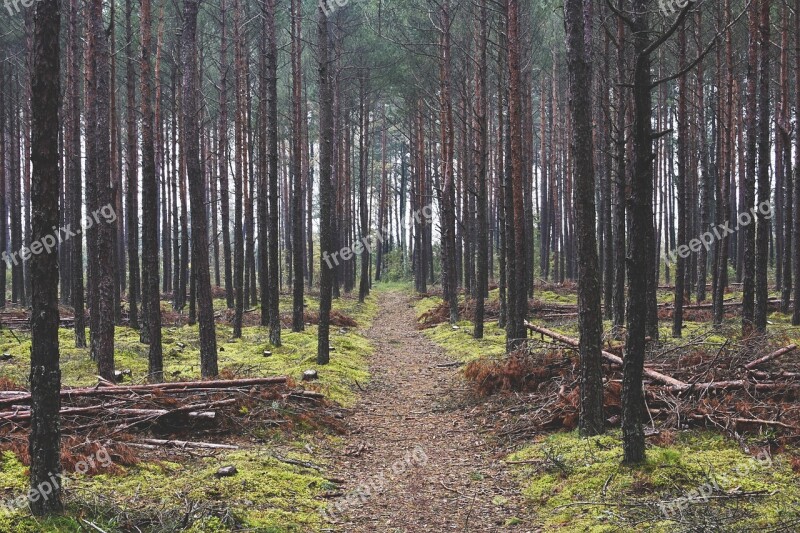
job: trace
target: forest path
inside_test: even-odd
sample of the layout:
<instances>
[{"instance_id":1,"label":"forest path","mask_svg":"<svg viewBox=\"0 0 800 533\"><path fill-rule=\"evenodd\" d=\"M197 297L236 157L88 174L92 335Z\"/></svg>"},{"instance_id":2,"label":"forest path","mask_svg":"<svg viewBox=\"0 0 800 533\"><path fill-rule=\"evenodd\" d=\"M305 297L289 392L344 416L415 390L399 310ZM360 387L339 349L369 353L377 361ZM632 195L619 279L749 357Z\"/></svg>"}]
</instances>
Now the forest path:
<instances>
[{"instance_id":1,"label":"forest path","mask_svg":"<svg viewBox=\"0 0 800 533\"><path fill-rule=\"evenodd\" d=\"M348 433L342 455L335 460L337 475L345 480L344 495L328 502L335 518L334 531L358 532L532 531L517 486L502 461L502 457L480 433L465 397L464 383L456 368L435 366L450 362L440 348L415 328L416 317L409 294L388 290L379 295L380 313L366 336L376 345L371 361L372 381L346 421ZM513 527L505 523L512 517L523 519L523 525Z\"/></svg>"}]
</instances>

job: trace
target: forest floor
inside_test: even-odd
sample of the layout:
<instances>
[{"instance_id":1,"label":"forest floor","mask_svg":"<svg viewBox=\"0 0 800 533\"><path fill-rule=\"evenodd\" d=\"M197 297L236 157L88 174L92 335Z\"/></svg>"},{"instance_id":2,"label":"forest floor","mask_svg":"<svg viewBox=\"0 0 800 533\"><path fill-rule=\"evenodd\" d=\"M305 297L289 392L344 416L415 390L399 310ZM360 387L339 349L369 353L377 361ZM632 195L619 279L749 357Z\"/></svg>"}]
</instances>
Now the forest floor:
<instances>
[{"instance_id":1,"label":"forest floor","mask_svg":"<svg viewBox=\"0 0 800 533\"><path fill-rule=\"evenodd\" d=\"M329 512L340 530L358 532L387 531L500 531L520 522L526 512L522 496L493 444L489 441L472 412L473 408L458 369L442 350L416 328L417 318L412 302L406 292L382 292L379 300L380 312L366 336L376 347L371 363L372 379L347 421L348 434L344 451L334 468L338 476L348 480L344 495L329 504Z\"/></svg>"}]
</instances>

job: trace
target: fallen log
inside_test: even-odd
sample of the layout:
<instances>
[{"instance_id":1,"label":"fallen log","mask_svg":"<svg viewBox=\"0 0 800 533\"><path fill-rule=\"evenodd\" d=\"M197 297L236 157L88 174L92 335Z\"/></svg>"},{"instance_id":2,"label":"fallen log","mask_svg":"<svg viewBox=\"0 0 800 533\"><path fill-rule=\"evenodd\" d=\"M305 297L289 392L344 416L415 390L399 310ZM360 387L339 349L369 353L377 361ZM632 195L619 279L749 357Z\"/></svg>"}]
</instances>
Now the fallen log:
<instances>
[{"instance_id":1,"label":"fallen log","mask_svg":"<svg viewBox=\"0 0 800 533\"><path fill-rule=\"evenodd\" d=\"M237 403L237 399L228 399L219 401L188 405L170 409L120 408L126 402L116 402L112 404L81 407L65 407L60 410L60 416L66 416L78 414L83 415L96 414L109 415L124 420L131 418L144 417L154 419L169 415L188 413L188 418L215 418L215 412L207 410L216 407ZM22 408L12 411L0 412L0 421L6 421L21 422L29 420L31 416L31 412L28 406L18 406Z\"/></svg>"},{"instance_id":2,"label":"fallen log","mask_svg":"<svg viewBox=\"0 0 800 533\"><path fill-rule=\"evenodd\" d=\"M238 450L239 446L204 442L173 440L151 439L145 439L142 441L146 444L161 446L165 447L188 448L212 449L231 450Z\"/></svg>"},{"instance_id":3,"label":"fallen log","mask_svg":"<svg viewBox=\"0 0 800 533\"><path fill-rule=\"evenodd\" d=\"M764 356L748 363L744 367L744 369L751 370L763 363L776 359L797 349L797 344L792 344L790 345L778 350Z\"/></svg>"},{"instance_id":4,"label":"fallen log","mask_svg":"<svg viewBox=\"0 0 800 533\"><path fill-rule=\"evenodd\" d=\"M288 383L288 378L283 376L276 377L243 379L235 380L196 381L186 382L173 382L145 385L110 386L86 388L62 389L61 394L62 399L69 399L81 397L105 396L132 393L174 392L195 391L210 389L214 390L269 385L280 385ZM16 403L30 402L30 392L8 398L0 398L0 405L6 405Z\"/></svg>"},{"instance_id":5,"label":"fallen log","mask_svg":"<svg viewBox=\"0 0 800 533\"><path fill-rule=\"evenodd\" d=\"M681 386L673 386L672 390L676 392L685 392L715 390L731 390L748 389L757 392L791 391L800 390L800 384L796 383L787 383L763 382L755 383L751 381L742 379L743 380L733 380L685 384Z\"/></svg>"},{"instance_id":6,"label":"fallen log","mask_svg":"<svg viewBox=\"0 0 800 533\"><path fill-rule=\"evenodd\" d=\"M528 329L546 336L575 348L579 348L579 341L565 336L544 328L526 322L525 324ZM655 381L680 389L690 386L688 384L679 380L645 367L644 370L644 375ZM607 351L602 351L602 357L609 362L619 365L623 364L623 359Z\"/></svg>"}]
</instances>

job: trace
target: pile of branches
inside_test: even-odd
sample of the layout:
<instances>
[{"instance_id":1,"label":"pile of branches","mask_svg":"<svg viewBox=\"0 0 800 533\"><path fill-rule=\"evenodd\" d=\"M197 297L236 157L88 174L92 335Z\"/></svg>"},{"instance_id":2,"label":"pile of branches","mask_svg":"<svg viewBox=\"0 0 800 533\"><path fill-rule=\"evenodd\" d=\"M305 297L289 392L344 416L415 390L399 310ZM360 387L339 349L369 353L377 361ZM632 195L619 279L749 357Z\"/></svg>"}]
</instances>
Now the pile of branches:
<instances>
[{"instance_id":1,"label":"pile of branches","mask_svg":"<svg viewBox=\"0 0 800 533\"><path fill-rule=\"evenodd\" d=\"M645 400L651 423L650 431L697 426L715 428L733 436L769 430L784 442L799 439L800 433L800 361L789 355L798 353L795 344L776 346L774 339L753 338L741 343L726 342L709 350L708 335L698 335L677 346L665 347L652 346L645 367ZM479 360L468 365L464 372L479 394L486 395L501 391L509 392L495 409L495 426L501 436L525 438L541 430L571 429L577 426L580 406L578 340L529 323L527 328L543 341L550 341L548 350L532 350L528 348L499 361ZM619 425L621 408L622 358L613 353L603 350L605 389L604 407L610 426Z\"/></svg>"},{"instance_id":2,"label":"pile of branches","mask_svg":"<svg viewBox=\"0 0 800 533\"><path fill-rule=\"evenodd\" d=\"M421 330L433 328L440 324L449 322L450 318L449 304L444 301L432 309L424 313L418 318L417 329ZM475 300L470 298L459 299L459 316L461 319L475 321ZM498 320L500 313L500 305L498 300L490 300L485 302L484 315L484 319L488 321L494 320Z\"/></svg>"},{"instance_id":3,"label":"pile of branches","mask_svg":"<svg viewBox=\"0 0 800 533\"><path fill-rule=\"evenodd\" d=\"M240 440L258 428L273 427L288 429L295 423L335 426L337 415L319 392L297 389L287 377L180 382L136 385L115 385L102 380L94 387L61 389L61 431L65 439L106 442L122 442L127 446L147 450L154 450L166 447L189 449L236 449ZM30 393L23 390L0 391L0 448L16 449L27 440L27 430L31 420Z\"/></svg>"},{"instance_id":4,"label":"pile of branches","mask_svg":"<svg viewBox=\"0 0 800 533\"><path fill-rule=\"evenodd\" d=\"M16 308L0 312L0 329L16 330L21 331L30 331L30 312L26 309ZM75 318L69 315L73 314L71 309L60 308L60 327L66 328L70 328L74 327Z\"/></svg>"}]
</instances>

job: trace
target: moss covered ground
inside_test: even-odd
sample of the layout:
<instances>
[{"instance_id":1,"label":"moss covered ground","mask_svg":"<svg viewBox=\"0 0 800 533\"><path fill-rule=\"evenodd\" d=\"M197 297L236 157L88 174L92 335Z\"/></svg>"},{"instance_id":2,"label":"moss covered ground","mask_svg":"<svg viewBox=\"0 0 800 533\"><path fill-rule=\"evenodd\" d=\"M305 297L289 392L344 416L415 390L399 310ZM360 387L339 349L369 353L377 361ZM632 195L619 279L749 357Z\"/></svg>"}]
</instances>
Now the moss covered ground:
<instances>
[{"instance_id":1,"label":"moss covered ground","mask_svg":"<svg viewBox=\"0 0 800 533\"><path fill-rule=\"evenodd\" d=\"M649 443L646 466L634 469L622 466L621 436L618 430L602 436L582 440L576 432L544 434L506 458L531 509L536 510L536 526L546 531L584 532L654 531L667 533L685 531L800 531L800 476L792 470L794 452L769 455L755 453L767 440L765 435L750 437L753 455L745 454L737 442L723 435L698 429L666 434L658 443ZM485 358L503 358L505 351L505 335L495 322L487 323L485 339L473 339L471 321L462 321L456 330L446 323L423 331L455 360L467 362ZM717 351L726 341L738 339L739 320L728 319L722 332L714 331L709 323L687 321L683 339L672 339L670 326L666 320L661 325L662 349L668 350L692 337L701 338L704 348ZM791 315L771 314L770 335L794 342L800 342L800 329L791 326ZM568 336L577 337L577 323L572 320L548 323L547 327ZM441 303L440 297L428 297L419 300L415 306L418 316ZM543 300L566 302L564 298L554 293L536 293ZM606 321L603 328L610 332L611 324ZM663 301L672 301L670 296L662 296ZM606 343L617 344L609 338Z\"/></svg>"},{"instance_id":2,"label":"moss covered ground","mask_svg":"<svg viewBox=\"0 0 800 533\"><path fill-rule=\"evenodd\" d=\"M798 525L800 517L800 484L785 456L759 453L754 456L746 454L731 440L719 435L700 431L679 432L669 444L651 445L647 452L647 461L643 467L632 469L621 464L622 452L619 432L586 439L580 438L576 432L558 433L543 437L507 458L516 463L515 472L524 493L547 531L579 532L646 531L660 532L689 531L753 531L784 527L783 531L792 531L790 524Z\"/></svg>"},{"instance_id":3,"label":"moss covered ground","mask_svg":"<svg viewBox=\"0 0 800 533\"><path fill-rule=\"evenodd\" d=\"M238 450L205 454L179 455L180 459L144 462L91 476L72 473L65 491L67 508L63 517L41 520L31 516L25 507L0 507L0 532L45 532L98 531L114 532L121 531L178 531L209 532L241 530L265 532L316 531L323 527L324 492L335 488L318 470L281 462L276 456L322 467L319 457L308 454L309 445L336 446L336 437L298 433L286 436L277 431L264 436L263 441ZM334 309L358 322L358 328L332 328L331 364L321 367L316 365L317 326L307 326L305 332L282 331L283 347L271 348L266 327L244 327L242 339L233 339L230 325L217 323L220 373L228 377L287 375L299 381L304 370L317 369L320 379L309 386L324 393L332 401L344 407L354 404L358 388L369 381L368 363L373 347L364 334L378 313L377 298L371 295L363 305L349 296L334 301ZM199 342L197 326L165 326L163 330L165 374L170 381L199 378ZM87 350L74 348L74 331L63 328L60 332L63 381L65 386L88 386L97 382L96 371ZM0 330L0 352L12 354L13 359L0 363L0 377L27 387L30 358L30 334ZM131 371L130 381L143 381L147 368L147 347L139 343L139 332L123 326L116 329L116 369ZM0 457L0 500L10 501L27 491L27 469L10 450ZM233 464L239 472L231 477L216 477L218 468ZM290 312L291 298L282 298L281 312ZM305 303L313 310L319 301L308 296ZM224 311L224 301L218 300L214 307ZM264 350L272 351L271 357L264 357Z\"/></svg>"}]
</instances>

